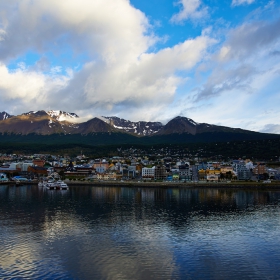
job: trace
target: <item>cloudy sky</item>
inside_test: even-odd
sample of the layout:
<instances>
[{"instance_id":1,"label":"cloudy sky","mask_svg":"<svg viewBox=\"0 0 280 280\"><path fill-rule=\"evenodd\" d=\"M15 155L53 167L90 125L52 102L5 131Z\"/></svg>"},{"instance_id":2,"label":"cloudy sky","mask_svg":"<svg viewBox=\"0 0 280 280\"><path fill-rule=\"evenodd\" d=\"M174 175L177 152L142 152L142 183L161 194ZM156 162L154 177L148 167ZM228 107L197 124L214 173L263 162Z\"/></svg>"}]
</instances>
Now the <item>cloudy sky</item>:
<instances>
[{"instance_id":1,"label":"cloudy sky","mask_svg":"<svg viewBox=\"0 0 280 280\"><path fill-rule=\"evenodd\" d=\"M140 120L155 120L164 122L178 115L189 117L198 122L205 122L259 131L280 133L280 1L244 0L151 0L147 1L137 0L0 0L0 111L5 111L11 114L19 114L33 110L62 110L76 113L84 119L99 115L116 116L135 121Z\"/></svg>"}]
</instances>

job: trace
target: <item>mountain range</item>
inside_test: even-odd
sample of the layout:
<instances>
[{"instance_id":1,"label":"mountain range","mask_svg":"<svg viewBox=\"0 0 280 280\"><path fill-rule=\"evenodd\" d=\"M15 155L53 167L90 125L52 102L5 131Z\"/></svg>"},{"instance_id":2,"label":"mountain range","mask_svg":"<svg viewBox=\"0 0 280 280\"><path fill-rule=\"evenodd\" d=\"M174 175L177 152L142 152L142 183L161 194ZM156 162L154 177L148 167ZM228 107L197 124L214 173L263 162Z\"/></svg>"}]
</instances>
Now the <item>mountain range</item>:
<instances>
[{"instance_id":1,"label":"mountain range","mask_svg":"<svg viewBox=\"0 0 280 280\"><path fill-rule=\"evenodd\" d=\"M134 122L113 116L109 117L102 116L93 118L85 122L80 122L78 114L61 111L46 111L42 110L38 111L32 111L15 116L11 115L6 112L0 112L0 134L5 135L19 135L23 136L34 135L46 136L55 135L79 135L84 136L95 135L95 139L98 135L102 134L103 140L105 133L113 144L115 136L117 143L166 143L207 142L239 140L255 140L280 138L280 135L274 134L261 133L242 129L216 125L205 123L198 123L189 118L178 116L171 120L165 125L159 122L148 122L144 121Z\"/></svg>"}]
</instances>

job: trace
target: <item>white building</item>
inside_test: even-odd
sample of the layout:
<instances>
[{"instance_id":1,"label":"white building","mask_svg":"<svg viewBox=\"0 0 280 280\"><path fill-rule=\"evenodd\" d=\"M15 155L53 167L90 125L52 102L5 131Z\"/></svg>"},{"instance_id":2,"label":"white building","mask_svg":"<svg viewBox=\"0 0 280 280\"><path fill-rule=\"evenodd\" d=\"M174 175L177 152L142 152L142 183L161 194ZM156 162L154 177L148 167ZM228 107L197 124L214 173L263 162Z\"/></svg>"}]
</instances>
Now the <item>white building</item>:
<instances>
[{"instance_id":1,"label":"white building","mask_svg":"<svg viewBox=\"0 0 280 280\"><path fill-rule=\"evenodd\" d=\"M250 161L245 164L245 165L247 169L252 170L253 170L254 166L252 162Z\"/></svg>"},{"instance_id":2,"label":"white building","mask_svg":"<svg viewBox=\"0 0 280 280\"><path fill-rule=\"evenodd\" d=\"M155 166L151 168L144 167L143 169L142 167L142 178L148 178L153 179L155 175Z\"/></svg>"}]
</instances>

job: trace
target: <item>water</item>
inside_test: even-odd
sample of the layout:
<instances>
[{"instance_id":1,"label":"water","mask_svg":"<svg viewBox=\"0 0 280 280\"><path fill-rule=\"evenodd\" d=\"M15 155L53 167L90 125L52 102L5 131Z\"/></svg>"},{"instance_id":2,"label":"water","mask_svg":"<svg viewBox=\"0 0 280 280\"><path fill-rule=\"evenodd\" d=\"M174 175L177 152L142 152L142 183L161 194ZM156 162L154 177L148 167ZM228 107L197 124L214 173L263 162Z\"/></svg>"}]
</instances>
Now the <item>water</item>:
<instances>
[{"instance_id":1,"label":"water","mask_svg":"<svg viewBox=\"0 0 280 280\"><path fill-rule=\"evenodd\" d=\"M161 189L106 187L72 187L67 191L50 191L34 186L15 187L0 186L0 279L7 279L280 279L280 191L264 191L209 189Z\"/></svg>"}]
</instances>

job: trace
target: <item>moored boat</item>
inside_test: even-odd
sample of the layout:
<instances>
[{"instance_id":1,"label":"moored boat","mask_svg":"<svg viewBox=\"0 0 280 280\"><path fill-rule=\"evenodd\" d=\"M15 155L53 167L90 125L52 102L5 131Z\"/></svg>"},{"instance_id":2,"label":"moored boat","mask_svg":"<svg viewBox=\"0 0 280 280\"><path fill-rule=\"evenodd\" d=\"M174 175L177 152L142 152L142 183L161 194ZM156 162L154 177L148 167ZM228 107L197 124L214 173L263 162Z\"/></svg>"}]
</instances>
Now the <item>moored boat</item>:
<instances>
[{"instance_id":1,"label":"moored boat","mask_svg":"<svg viewBox=\"0 0 280 280\"><path fill-rule=\"evenodd\" d=\"M59 180L57 182L57 188L61 190L67 190L68 189L68 185L63 181Z\"/></svg>"},{"instance_id":2,"label":"moored boat","mask_svg":"<svg viewBox=\"0 0 280 280\"><path fill-rule=\"evenodd\" d=\"M50 190L52 190L56 189L56 183L54 182L47 182L45 185L46 188Z\"/></svg>"},{"instance_id":3,"label":"moored boat","mask_svg":"<svg viewBox=\"0 0 280 280\"><path fill-rule=\"evenodd\" d=\"M50 190L68 190L68 186L64 181L58 180L60 181L49 181L43 186Z\"/></svg>"},{"instance_id":4,"label":"moored boat","mask_svg":"<svg viewBox=\"0 0 280 280\"><path fill-rule=\"evenodd\" d=\"M23 185L21 181L18 180L15 182L16 186L22 186Z\"/></svg>"}]
</instances>

